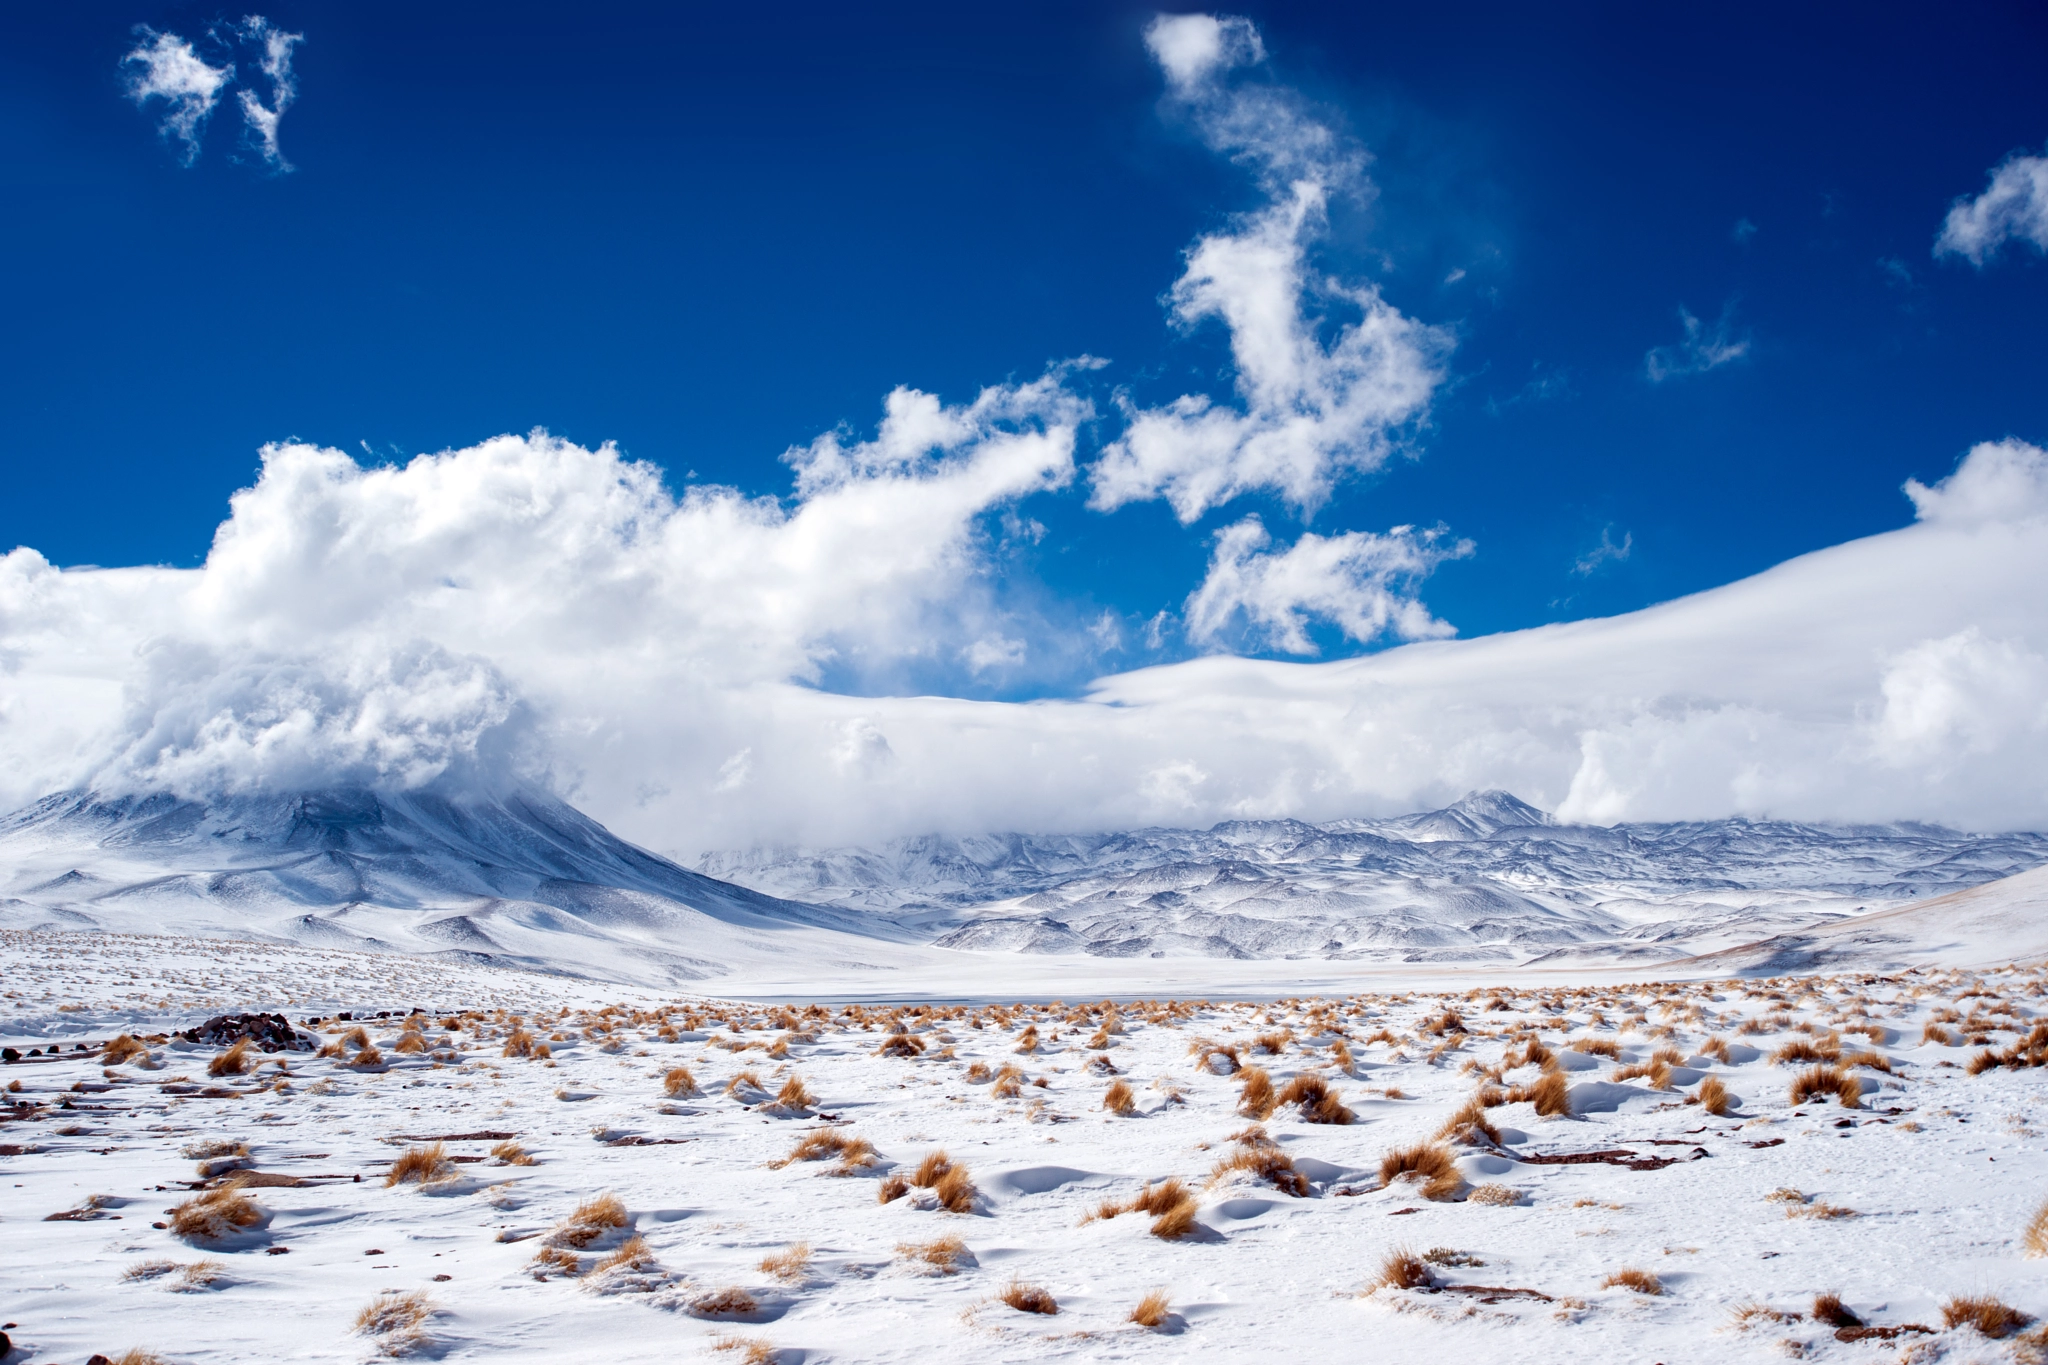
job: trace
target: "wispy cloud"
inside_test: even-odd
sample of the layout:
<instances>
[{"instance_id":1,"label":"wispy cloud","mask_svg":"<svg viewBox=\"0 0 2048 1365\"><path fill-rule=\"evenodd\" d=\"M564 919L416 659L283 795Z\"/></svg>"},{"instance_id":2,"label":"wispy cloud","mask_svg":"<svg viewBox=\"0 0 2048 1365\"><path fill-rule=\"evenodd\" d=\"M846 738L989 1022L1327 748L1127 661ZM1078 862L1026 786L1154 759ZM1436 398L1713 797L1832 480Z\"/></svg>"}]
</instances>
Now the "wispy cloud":
<instances>
[{"instance_id":1,"label":"wispy cloud","mask_svg":"<svg viewBox=\"0 0 2048 1365\"><path fill-rule=\"evenodd\" d=\"M1739 245L1746 245L1761 231L1755 222L1744 217L1738 219L1731 230L1731 239Z\"/></svg>"},{"instance_id":2,"label":"wispy cloud","mask_svg":"<svg viewBox=\"0 0 2048 1365\"><path fill-rule=\"evenodd\" d=\"M1623 541L1618 544L1612 541L1611 534L1612 526L1603 527L1599 543L1578 558L1574 564L1573 573L1581 577L1589 576L1607 563L1627 561L1632 552L1632 532L1625 532Z\"/></svg>"},{"instance_id":3,"label":"wispy cloud","mask_svg":"<svg viewBox=\"0 0 2048 1365\"><path fill-rule=\"evenodd\" d=\"M1194 242L1170 298L1174 320L1185 328L1220 319L1229 330L1240 407L1191 393L1161 407L1143 408L1124 398L1126 429L1091 470L1092 506L1107 511L1134 501L1164 498L1184 523L1242 494L1266 490L1307 512L1324 502L1340 475L1377 469L1391 455L1398 429L1423 417L1452 343L1449 332L1421 324L1387 303L1374 285L1311 276L1308 249L1324 228L1333 195L1371 196L1365 153L1306 112L1298 95L1285 87L1233 80L1233 73L1263 61L1264 45L1248 20L1198 15L1161 16L1146 29L1146 42L1166 78L1170 106L1189 119L1208 146L1255 171L1267 205Z\"/></svg>"},{"instance_id":4,"label":"wispy cloud","mask_svg":"<svg viewBox=\"0 0 2048 1365\"><path fill-rule=\"evenodd\" d=\"M1959 198L1946 217L1933 249L1935 256L1954 255L1963 257L1981 270L2007 241L2029 241L2038 251L2048 251L2048 156L2013 154L1991 172L1988 188L1975 198Z\"/></svg>"},{"instance_id":5,"label":"wispy cloud","mask_svg":"<svg viewBox=\"0 0 2048 1365\"><path fill-rule=\"evenodd\" d=\"M232 61L213 66L182 36L137 26L138 44L122 58L128 96L141 108L148 109L153 101L164 102L159 134L176 145L180 164L190 168L198 159L205 127L226 88L234 83L238 70ZM253 51L256 68L269 86L269 102L250 88L236 92L250 143L268 167L281 174L292 170L279 145L279 123L299 91L292 67L293 50L304 35L282 31L263 16L247 16L237 25L214 25L207 38L217 48L239 45Z\"/></svg>"},{"instance_id":6,"label":"wispy cloud","mask_svg":"<svg viewBox=\"0 0 2048 1365\"><path fill-rule=\"evenodd\" d=\"M1402 525L1385 534L1350 532L1328 537L1307 533L1285 551L1267 552L1272 538L1258 517L1250 516L1220 531L1205 581L1186 602L1188 637L1201 644L1217 644L1241 615L1252 645L1307 656L1320 651L1307 632L1313 622L1325 620L1357 643L1368 644L1387 634L1401 640L1439 639L1455 634L1455 628L1433 617L1415 595L1415 587L1441 562L1471 554L1471 541L1449 539L1441 528L1421 531Z\"/></svg>"},{"instance_id":7,"label":"wispy cloud","mask_svg":"<svg viewBox=\"0 0 2048 1365\"><path fill-rule=\"evenodd\" d=\"M128 68L127 93L139 108L148 109L152 101L164 102L158 133L168 141L175 142L180 163L190 167L198 158L202 131L221 94L233 78L234 66L230 63L215 67L199 56L190 42L177 35L137 26L138 44L122 58L122 67Z\"/></svg>"},{"instance_id":8,"label":"wispy cloud","mask_svg":"<svg viewBox=\"0 0 2048 1365\"><path fill-rule=\"evenodd\" d=\"M1652 348L1645 354L1645 372L1651 382L1660 383L1671 378L1709 371L1745 358L1751 349L1751 341L1747 333L1738 333L1733 326L1733 302L1726 306L1711 330L1682 305L1678 310L1684 336L1677 344Z\"/></svg>"},{"instance_id":9,"label":"wispy cloud","mask_svg":"<svg viewBox=\"0 0 2048 1365\"><path fill-rule=\"evenodd\" d=\"M245 89L238 92L238 99L252 140L266 163L274 170L284 174L294 169L281 152L277 135L283 114L297 96L297 84L292 69L292 48L303 40L302 34L284 32L260 15L244 18L238 30L244 40L260 48L259 68L271 86L271 100L267 106L256 92Z\"/></svg>"}]
</instances>

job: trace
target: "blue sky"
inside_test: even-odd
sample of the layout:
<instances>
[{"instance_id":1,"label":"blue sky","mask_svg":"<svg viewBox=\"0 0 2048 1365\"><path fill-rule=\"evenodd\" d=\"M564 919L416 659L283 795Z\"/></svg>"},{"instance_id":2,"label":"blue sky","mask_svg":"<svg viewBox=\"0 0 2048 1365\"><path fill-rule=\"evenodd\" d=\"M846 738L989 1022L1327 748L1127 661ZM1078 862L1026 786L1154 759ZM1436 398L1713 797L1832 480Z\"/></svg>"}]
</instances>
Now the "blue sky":
<instances>
[{"instance_id":1,"label":"blue sky","mask_svg":"<svg viewBox=\"0 0 2048 1365\"><path fill-rule=\"evenodd\" d=\"M193 5L18 12L0 58L0 158L15 211L5 216L1 545L30 544L59 564L198 563L264 442L293 437L385 461L539 427L588 446L606 440L688 482L788 494L783 452L841 424L863 436L897 384L959 401L1083 353L1109 362L1072 380L1099 414L1081 433L1084 464L1119 434L1115 392L1143 406L1233 389L1224 329L1171 326L1164 303L1190 243L1261 203L1256 177L1204 147L1145 49L1150 7L700 10L666 6L266 6L274 26L304 35L278 140L291 172L268 167L224 102L188 166L124 92L121 60L145 23L255 72L253 50L209 49L204 34L241 16ZM1314 117L1370 152L1373 194L1334 202L1315 264L1455 339L1424 424L1381 471L1343 480L1311 517L1267 493L1245 493L1183 525L1161 501L1091 511L1081 483L991 512L992 560L1009 596L1072 628L1106 610L1124 625L1124 649L989 679L950 666L824 677L828 686L1022 696L1070 689L1090 673L1196 652L1184 637L1145 646L1142 623L1186 608L1223 529L1256 512L1275 538L1441 524L1474 547L1420 585L1426 609L1467 636L1637 607L1736 579L1799 553L1908 523L1905 478L1939 479L1976 440L2048 437L2041 339L2048 284L2039 252L2015 247L1989 270L1931 253L1944 214L2006 156L2048 140L2048 16L2018 3L1959 9L1730 7L1677 21L1620 5L1571 9L1243 6L1265 43L1255 79L1294 90ZM1310 634L1325 658L1370 648L1317 621Z\"/></svg>"}]
</instances>

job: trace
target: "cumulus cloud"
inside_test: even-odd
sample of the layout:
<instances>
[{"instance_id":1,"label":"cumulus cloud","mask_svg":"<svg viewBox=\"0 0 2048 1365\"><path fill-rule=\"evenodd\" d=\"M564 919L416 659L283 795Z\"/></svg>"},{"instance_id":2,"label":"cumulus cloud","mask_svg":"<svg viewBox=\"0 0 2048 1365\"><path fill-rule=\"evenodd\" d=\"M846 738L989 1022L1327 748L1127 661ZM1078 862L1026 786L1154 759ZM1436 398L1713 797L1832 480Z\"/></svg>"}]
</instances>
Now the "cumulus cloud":
<instances>
[{"instance_id":1,"label":"cumulus cloud","mask_svg":"<svg viewBox=\"0 0 2048 1365\"><path fill-rule=\"evenodd\" d=\"M280 150L278 135L282 115L297 96L297 83L292 71L292 49L304 39L302 34L284 32L260 15L245 18L237 29L242 39L259 49L258 67L270 84L270 102L266 105L260 95L247 89L238 92L238 99L251 141L266 163L274 170L285 174L293 169Z\"/></svg>"},{"instance_id":2,"label":"cumulus cloud","mask_svg":"<svg viewBox=\"0 0 2048 1365\"><path fill-rule=\"evenodd\" d=\"M1306 533L1284 551L1267 552L1272 539L1259 518L1252 515L1220 531L1205 580L1186 602L1188 636L1199 643L1216 644L1241 615L1252 644L1297 655L1320 652L1307 631L1313 621L1327 621L1356 643L1369 644L1387 634L1401 640L1435 639L1455 634L1454 627L1434 618L1415 596L1415 586L1442 561L1471 553L1471 541L1450 541L1441 529L1421 531L1402 525L1384 535L1353 531L1329 537Z\"/></svg>"},{"instance_id":3,"label":"cumulus cloud","mask_svg":"<svg viewBox=\"0 0 2048 1365\"><path fill-rule=\"evenodd\" d=\"M137 26L138 44L123 57L122 65L129 69L126 83L128 96L140 108L148 109L153 101L163 102L159 130L166 141L176 142L180 164L191 166L199 155L201 134L223 91L234 77L232 63L216 67L205 61L188 41L176 35Z\"/></svg>"},{"instance_id":4,"label":"cumulus cloud","mask_svg":"<svg viewBox=\"0 0 2048 1365\"><path fill-rule=\"evenodd\" d=\"M502 772L548 783L629 838L673 854L758 842L835 843L929 830L1086 830L1261 816L1325 819L1414 808L1499 785L1578 819L1696 818L1741 813L1836 819L1935 819L1986 829L2048 824L2047 672L2048 453L2012 440L1976 447L1950 476L1916 493L1922 516L1904 528L1805 556L1751 579L1633 614L1471 639L1428 639L1329 664L1209 657L1102 678L1078 698L1023 703L830 693L807 681L835 657L965 648L993 631L959 587L982 571L976 525L1013 499L1071 474L1071 400L1047 391L1033 419L912 458L859 457L869 469L788 503L714 489L671 495L647 466L537 435L365 470L334 451L275 446L199 569L56 569L27 549L0 558L0 793L12 804L85 781L287 783L334 771L388 786ZM1317 557L1247 543L1242 597L1286 623L1320 620L1300 584L1341 581L1258 562ZM1028 426L1038 454L998 453ZM1338 535L1309 544L1344 569Z\"/></svg>"},{"instance_id":5,"label":"cumulus cloud","mask_svg":"<svg viewBox=\"0 0 2048 1365\"><path fill-rule=\"evenodd\" d=\"M1751 342L1747 334L1737 332L1733 325L1733 305L1731 301L1710 330L1683 306L1678 309L1683 335L1676 345L1652 348L1645 355L1645 371L1651 383L1659 383L1674 377L1706 372L1744 358L1750 352Z\"/></svg>"},{"instance_id":6,"label":"cumulus cloud","mask_svg":"<svg viewBox=\"0 0 2048 1365\"><path fill-rule=\"evenodd\" d=\"M2037 251L2048 252L2048 156L2014 154L1992 171L1987 189L1975 198L1959 198L1948 213L1935 242L1934 255L1959 255L1980 268L1992 260L2007 241L2029 241Z\"/></svg>"},{"instance_id":7,"label":"cumulus cloud","mask_svg":"<svg viewBox=\"0 0 2048 1365\"><path fill-rule=\"evenodd\" d=\"M1266 490L1307 511L1325 501L1338 477L1380 467L1394 450L1401 431L1424 417L1451 344L1450 334L1401 314L1371 283L1345 282L1312 274L1308 250L1324 228L1332 195L1370 196L1365 154L1308 113L1288 89L1232 80L1232 73L1264 59L1256 30L1242 18L1162 16L1147 29L1147 43L1167 78L1169 101L1188 117L1208 145L1254 171L1266 205L1195 241L1170 295L1171 316L1183 328L1218 319L1229 332L1239 406L1194 393L1150 409L1123 398L1126 427L1091 470L1092 506L1105 510L1163 496L1184 524L1244 493Z\"/></svg>"}]
</instances>

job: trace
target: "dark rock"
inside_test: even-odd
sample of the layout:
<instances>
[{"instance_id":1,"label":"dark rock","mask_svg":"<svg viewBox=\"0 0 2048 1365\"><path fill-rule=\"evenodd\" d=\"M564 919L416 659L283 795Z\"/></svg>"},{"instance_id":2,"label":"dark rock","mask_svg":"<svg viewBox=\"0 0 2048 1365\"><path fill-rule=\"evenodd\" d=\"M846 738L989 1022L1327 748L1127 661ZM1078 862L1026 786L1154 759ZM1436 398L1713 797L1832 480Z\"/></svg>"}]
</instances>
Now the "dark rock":
<instances>
[{"instance_id":1,"label":"dark rock","mask_svg":"<svg viewBox=\"0 0 2048 1365\"><path fill-rule=\"evenodd\" d=\"M177 1035L187 1041L225 1047L245 1038L266 1054L284 1051L314 1051L318 1042L310 1036L297 1031L285 1015L260 1013L217 1016L196 1027Z\"/></svg>"}]
</instances>

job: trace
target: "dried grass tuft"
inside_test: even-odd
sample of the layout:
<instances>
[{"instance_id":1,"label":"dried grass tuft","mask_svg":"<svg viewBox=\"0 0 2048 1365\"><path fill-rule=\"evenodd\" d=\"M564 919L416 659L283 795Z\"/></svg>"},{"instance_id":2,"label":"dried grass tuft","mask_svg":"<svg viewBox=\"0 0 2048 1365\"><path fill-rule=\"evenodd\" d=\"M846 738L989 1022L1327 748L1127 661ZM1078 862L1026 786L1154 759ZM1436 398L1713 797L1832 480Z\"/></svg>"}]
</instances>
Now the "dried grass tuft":
<instances>
[{"instance_id":1,"label":"dried grass tuft","mask_svg":"<svg viewBox=\"0 0 2048 1365\"><path fill-rule=\"evenodd\" d=\"M1292 1104L1296 1105L1303 1120L1309 1123L1331 1125L1348 1125L1355 1119L1354 1112L1342 1104L1338 1094L1323 1077L1312 1073L1294 1077L1273 1099L1276 1108Z\"/></svg>"},{"instance_id":2,"label":"dried grass tuft","mask_svg":"<svg viewBox=\"0 0 2048 1365\"><path fill-rule=\"evenodd\" d=\"M2048 1204L2044 1204L2029 1221L2023 1233L2022 1244L2028 1258L2048 1257Z\"/></svg>"},{"instance_id":3,"label":"dried grass tuft","mask_svg":"<svg viewBox=\"0 0 2048 1365\"><path fill-rule=\"evenodd\" d=\"M490 1150L490 1154L502 1164L512 1166L530 1166L538 1163L517 1141L506 1140L497 1143Z\"/></svg>"},{"instance_id":4,"label":"dried grass tuft","mask_svg":"<svg viewBox=\"0 0 2048 1365\"><path fill-rule=\"evenodd\" d=\"M1512 1206L1520 1204L1525 1196L1522 1190L1499 1183L1484 1183L1473 1188L1467 1196L1467 1202L1484 1205L1499 1206Z\"/></svg>"},{"instance_id":5,"label":"dried grass tuft","mask_svg":"<svg viewBox=\"0 0 2048 1365\"><path fill-rule=\"evenodd\" d=\"M1987 1337L1995 1339L2006 1337L2032 1321L2029 1316L1989 1295L1951 1297L1941 1308L1943 1323L1947 1328L1968 1327Z\"/></svg>"},{"instance_id":6,"label":"dried grass tuft","mask_svg":"<svg viewBox=\"0 0 2048 1365\"><path fill-rule=\"evenodd\" d=\"M1836 1097L1843 1108L1860 1108L1861 1081L1836 1066L1824 1065L1809 1068L1796 1077L1790 1088L1790 1103L1796 1106L1812 1098Z\"/></svg>"},{"instance_id":7,"label":"dried grass tuft","mask_svg":"<svg viewBox=\"0 0 2048 1365\"><path fill-rule=\"evenodd\" d=\"M1831 1292L1816 1295L1810 1313L1814 1320L1839 1329L1859 1327L1864 1325L1861 1319L1844 1305L1838 1294Z\"/></svg>"},{"instance_id":8,"label":"dried grass tuft","mask_svg":"<svg viewBox=\"0 0 2048 1365\"><path fill-rule=\"evenodd\" d=\"M664 1094L671 1098L686 1098L700 1093L693 1075L686 1067L677 1066L667 1070L663 1078Z\"/></svg>"},{"instance_id":9,"label":"dried grass tuft","mask_svg":"<svg viewBox=\"0 0 2048 1365\"><path fill-rule=\"evenodd\" d=\"M214 1077L244 1074L248 1068L249 1039L243 1038L236 1041L231 1047L212 1058L208 1065L208 1075Z\"/></svg>"},{"instance_id":10,"label":"dried grass tuft","mask_svg":"<svg viewBox=\"0 0 2048 1365\"><path fill-rule=\"evenodd\" d=\"M1277 1096L1268 1073L1262 1068L1248 1065L1236 1074L1241 1087L1237 1112L1254 1119L1263 1120L1269 1117L1277 1106Z\"/></svg>"},{"instance_id":11,"label":"dried grass tuft","mask_svg":"<svg viewBox=\"0 0 2048 1365\"><path fill-rule=\"evenodd\" d=\"M1134 1092L1128 1083L1122 1079L1117 1079L1107 1088L1102 1107L1121 1117L1131 1117L1136 1111Z\"/></svg>"},{"instance_id":12,"label":"dried grass tuft","mask_svg":"<svg viewBox=\"0 0 2048 1365\"><path fill-rule=\"evenodd\" d=\"M1478 1145L1482 1143L1498 1145L1500 1134L1487 1117L1487 1106L1479 1099L1475 1097L1457 1111L1436 1131L1435 1137L1440 1140L1458 1140Z\"/></svg>"},{"instance_id":13,"label":"dried grass tuft","mask_svg":"<svg viewBox=\"0 0 2048 1365\"><path fill-rule=\"evenodd\" d=\"M895 1248L898 1254L933 1268L943 1276L956 1273L960 1259L968 1252L964 1242L956 1236L947 1236L925 1242L899 1243Z\"/></svg>"},{"instance_id":14,"label":"dried grass tuft","mask_svg":"<svg viewBox=\"0 0 2048 1365\"><path fill-rule=\"evenodd\" d=\"M758 1301L744 1289L737 1287L728 1287L700 1296L689 1303L688 1311L695 1316L713 1318L751 1315L759 1310Z\"/></svg>"},{"instance_id":15,"label":"dried grass tuft","mask_svg":"<svg viewBox=\"0 0 2048 1365\"><path fill-rule=\"evenodd\" d=\"M1020 1279L1014 1279L996 1295L999 1300L1016 1311L1046 1315L1056 1315L1059 1311L1057 1303L1051 1293L1043 1288L1026 1284Z\"/></svg>"},{"instance_id":16,"label":"dried grass tuft","mask_svg":"<svg viewBox=\"0 0 2048 1365\"><path fill-rule=\"evenodd\" d=\"M394 1356L409 1354L424 1348L430 1341L425 1327L435 1310L433 1302L422 1290L405 1293L393 1291L381 1294L357 1314L354 1324L355 1332L375 1337L383 1354Z\"/></svg>"},{"instance_id":17,"label":"dried grass tuft","mask_svg":"<svg viewBox=\"0 0 2048 1365\"><path fill-rule=\"evenodd\" d=\"M1147 1294L1128 1316L1127 1321L1148 1329L1154 1329L1167 1322L1171 1311L1171 1300L1164 1290L1156 1290Z\"/></svg>"},{"instance_id":18,"label":"dried grass tuft","mask_svg":"<svg viewBox=\"0 0 2048 1365\"><path fill-rule=\"evenodd\" d=\"M223 1187L178 1204L170 1213L170 1231L176 1236L189 1240L218 1240L261 1224L266 1217L262 1208L237 1190Z\"/></svg>"},{"instance_id":19,"label":"dried grass tuft","mask_svg":"<svg viewBox=\"0 0 2048 1365\"><path fill-rule=\"evenodd\" d=\"M1661 1281L1654 1273L1631 1267L1622 1269L1607 1276L1601 1283L1602 1288L1620 1287L1635 1293L1652 1296L1662 1295L1663 1289Z\"/></svg>"},{"instance_id":20,"label":"dried grass tuft","mask_svg":"<svg viewBox=\"0 0 2048 1365\"><path fill-rule=\"evenodd\" d=\"M805 1242L798 1242L782 1252L766 1256L757 1264L760 1270L786 1283L793 1284L801 1282L807 1276L813 1254L810 1245Z\"/></svg>"},{"instance_id":21,"label":"dried grass tuft","mask_svg":"<svg viewBox=\"0 0 2048 1365\"><path fill-rule=\"evenodd\" d=\"M771 1343L763 1339L727 1334L715 1338L711 1343L711 1350L720 1352L737 1351L742 1365L770 1365L778 1358L778 1353Z\"/></svg>"},{"instance_id":22,"label":"dried grass tuft","mask_svg":"<svg viewBox=\"0 0 2048 1365\"><path fill-rule=\"evenodd\" d=\"M1709 1077L1703 1080L1697 1092L1696 1100L1706 1113L1717 1117L1726 1116L1731 1106L1731 1098L1724 1084L1716 1077Z\"/></svg>"},{"instance_id":23,"label":"dried grass tuft","mask_svg":"<svg viewBox=\"0 0 2048 1365\"><path fill-rule=\"evenodd\" d=\"M582 1203L548 1235L544 1244L549 1247L582 1249L614 1230L625 1228L630 1221L625 1205L614 1195L607 1193Z\"/></svg>"},{"instance_id":24,"label":"dried grass tuft","mask_svg":"<svg viewBox=\"0 0 2048 1365\"><path fill-rule=\"evenodd\" d=\"M444 1144L437 1141L430 1145L411 1147L394 1161L385 1181L386 1187L392 1187L402 1183L415 1182L425 1185L452 1178L454 1174L453 1164L448 1160Z\"/></svg>"},{"instance_id":25,"label":"dried grass tuft","mask_svg":"<svg viewBox=\"0 0 2048 1365\"><path fill-rule=\"evenodd\" d=\"M1453 1200L1464 1190L1464 1180L1455 1167L1453 1154L1441 1144L1417 1144L1389 1152L1381 1161L1380 1174L1382 1189L1399 1180L1421 1182L1423 1196L1433 1201Z\"/></svg>"},{"instance_id":26,"label":"dried grass tuft","mask_svg":"<svg viewBox=\"0 0 2048 1365\"><path fill-rule=\"evenodd\" d=\"M122 1033L106 1044L102 1051L100 1060L103 1066L114 1066L137 1056L147 1056L148 1046L127 1033Z\"/></svg>"},{"instance_id":27,"label":"dried grass tuft","mask_svg":"<svg viewBox=\"0 0 2048 1365\"><path fill-rule=\"evenodd\" d=\"M1428 1261L1408 1248L1396 1248L1389 1251L1383 1260L1377 1274L1368 1284L1365 1293L1371 1294L1383 1289L1414 1290L1432 1288L1435 1283L1434 1273Z\"/></svg>"}]
</instances>

